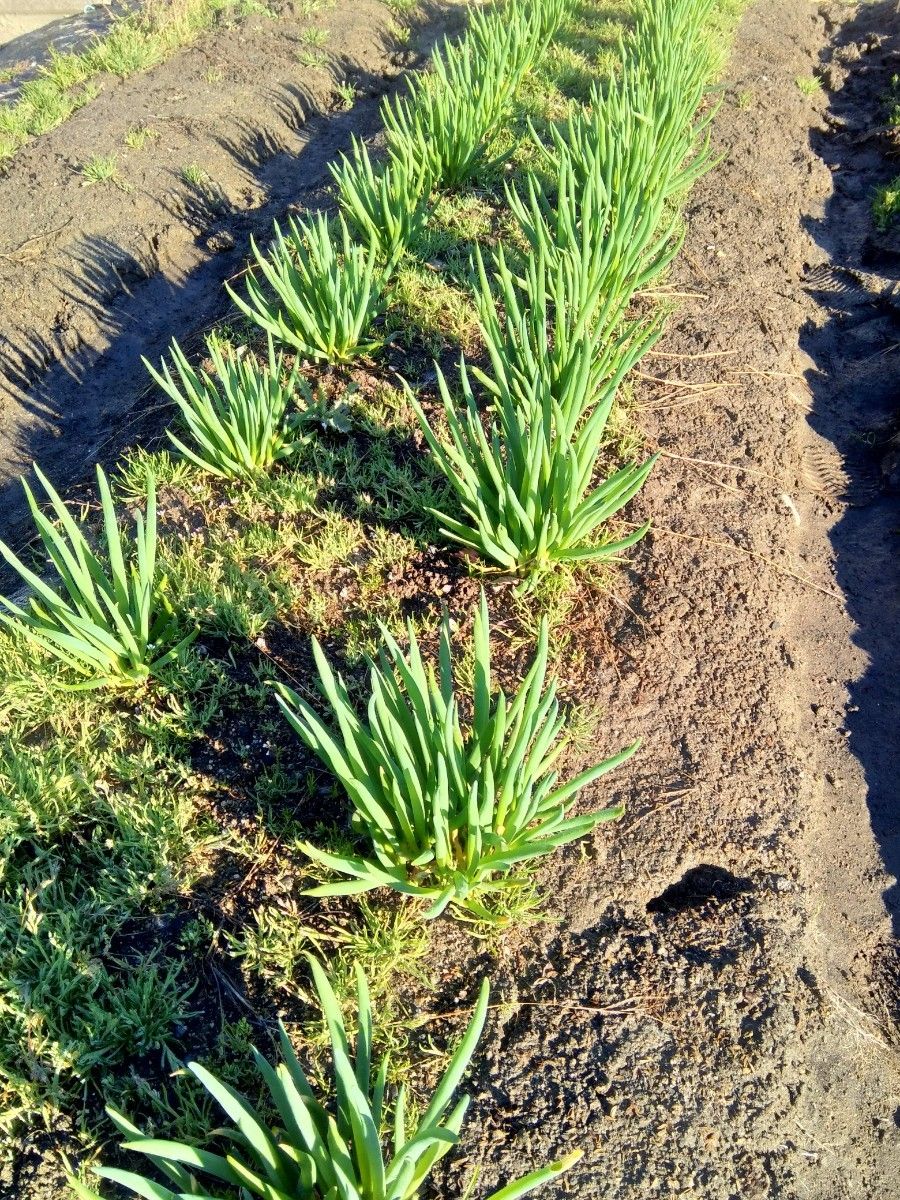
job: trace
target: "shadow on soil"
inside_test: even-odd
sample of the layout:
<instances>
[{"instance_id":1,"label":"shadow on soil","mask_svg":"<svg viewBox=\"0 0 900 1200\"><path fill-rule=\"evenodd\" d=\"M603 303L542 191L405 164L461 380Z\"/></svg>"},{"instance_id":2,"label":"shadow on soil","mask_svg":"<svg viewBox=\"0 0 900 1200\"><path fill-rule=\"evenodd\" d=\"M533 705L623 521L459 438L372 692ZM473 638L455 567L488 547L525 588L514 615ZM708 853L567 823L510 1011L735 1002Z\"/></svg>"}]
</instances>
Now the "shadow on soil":
<instances>
[{"instance_id":1,"label":"shadow on soil","mask_svg":"<svg viewBox=\"0 0 900 1200\"><path fill-rule=\"evenodd\" d=\"M900 612L900 304L889 295L900 275L900 225L882 235L874 225L871 206L874 189L898 174L898 131L886 127L888 97L900 47L900 15L894 0L867 7L841 29L822 62L822 77L829 89L828 128L811 133L811 146L832 171L834 189L822 220L810 222L811 235L828 256L831 265L809 272L806 286L824 309L823 320L807 327L800 342L817 366L807 377L814 397L809 424L839 452L841 462L821 470L819 491L848 504L831 533L838 580L857 630L856 641L869 658L865 673L850 683L845 727L850 746L865 769L871 821L887 870L900 878L900 743L896 737L900 707L900 640L897 635ZM895 881L884 896L896 930L900 934L900 888Z\"/></svg>"},{"instance_id":2,"label":"shadow on soil","mask_svg":"<svg viewBox=\"0 0 900 1200\"><path fill-rule=\"evenodd\" d=\"M231 305L223 284L243 271L251 235L263 246L270 240L273 219L282 220L286 210L330 202L324 191L331 179L326 165L350 147L352 136L369 137L381 127L379 108L382 97L402 84L402 79L359 70L359 66L332 56L331 67L336 83L351 77L360 100L347 112L326 111L295 84L271 90L266 102L288 127L303 130L304 140L299 152L288 151L265 130L243 121L237 138L220 142L248 176L248 192L265 195L265 204L242 210L223 204L201 183L186 188L172 177L179 198L169 210L195 234L199 261L189 271L161 263L151 252L143 262L107 239L83 237L72 260L65 292L67 304L51 336L35 333L6 342L0 380L0 404L11 399L25 418L18 429L4 430L20 462L37 461L63 492L89 474L94 461L109 462L123 446L133 443L146 426L147 400L153 393L141 357L157 362L175 336L185 345L199 344L203 333L228 314ZM457 31L463 14L428 2L421 6L413 51L402 50L398 56L405 65L419 66L439 36ZM19 481L0 481L0 537L17 546L27 535L25 505ZM66 322L65 311L82 313L87 308L95 328L90 346Z\"/></svg>"}]
</instances>

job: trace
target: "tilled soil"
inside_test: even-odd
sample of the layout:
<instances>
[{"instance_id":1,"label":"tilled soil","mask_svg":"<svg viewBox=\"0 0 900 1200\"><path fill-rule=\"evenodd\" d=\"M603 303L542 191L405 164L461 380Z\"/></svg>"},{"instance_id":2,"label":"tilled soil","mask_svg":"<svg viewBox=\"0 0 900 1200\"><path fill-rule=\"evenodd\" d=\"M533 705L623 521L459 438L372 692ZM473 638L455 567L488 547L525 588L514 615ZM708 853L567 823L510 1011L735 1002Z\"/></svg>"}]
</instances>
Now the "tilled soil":
<instances>
[{"instance_id":1,"label":"tilled soil","mask_svg":"<svg viewBox=\"0 0 900 1200\"><path fill-rule=\"evenodd\" d=\"M897 528L893 349L898 339L894 311L881 293L897 271L891 245L871 235L870 188L893 173L877 109L892 74L899 23L893 5L869 5L848 22L846 8L758 0L742 22L713 134L724 160L688 200L688 239L669 285L679 309L638 377L638 421L664 453L632 518L654 517L654 530L607 593L585 590L571 621L574 638L566 693L603 706L602 752L643 737L641 755L598 787L593 800L627 799L626 819L556 857L545 873L550 919L504 936L493 976L499 1010L473 1085L476 1101L443 1194L480 1167L479 1193L519 1170L581 1145L585 1158L542 1196L893 1200L900 1171L900 1032L895 941L897 840ZM188 155L229 184L230 214L190 230L183 215L130 226L128 250L140 263L155 229L164 229L171 270L105 275L94 306L95 331L112 322L104 347L60 343L22 372L10 407L20 455L36 446L58 475L75 477L142 395L139 353L157 354L182 322L195 329L222 310L218 283L240 263L241 237L324 179L324 164L361 116L319 121L306 151L284 148L250 169L218 125L247 122L250 102L235 68L212 93L213 110L193 117L207 149L220 137L233 148L213 163L194 150L188 122L174 163ZM448 921L435 930L445 977L438 1013L466 1003L483 964ZM51 287L33 302L36 321L89 321L77 289L62 308ZM45 161L33 146L14 168L65 173L61 139ZM243 177L267 180L269 200L235 215ZM46 270L61 279L72 230L48 238ZM213 253L203 239L220 228L239 229L236 248ZM68 190L42 210L45 229L68 216ZM8 270L7 289L22 288L23 272L44 270L44 255ZM795 81L820 71L827 90L808 97ZM347 20L362 39L378 37L357 6ZM52 354L84 362L71 384ZM265 114L288 139L292 120L276 107Z\"/></svg>"},{"instance_id":2,"label":"tilled soil","mask_svg":"<svg viewBox=\"0 0 900 1200\"><path fill-rule=\"evenodd\" d=\"M500 987L513 1006L489 1049L474 1121L483 1134L469 1155L493 1184L498 1162L533 1161L580 1144L585 1159L544 1196L679 1196L726 1200L772 1197L885 1200L896 1197L900 1170L900 1075L897 949L887 908L895 919L900 752L897 741L898 500L890 438L897 428L896 316L869 294L857 297L849 315L805 279L821 264L897 274L897 261L875 247L870 209L872 186L897 172L878 136L900 29L894 4L868 6L841 28L847 9L758 0L740 26L714 136L725 161L695 189L687 209L689 234L672 283L682 297L668 333L642 367L639 420L663 454L634 518L653 516L655 526L614 602L581 614L580 645L606 714L604 750L645 739L627 784L628 816L599 835L587 855L573 848L548 878L554 923L532 929L506 957ZM809 98L795 81L822 71L827 90ZM830 483L811 469L816 462L831 464Z\"/></svg>"},{"instance_id":3,"label":"tilled soil","mask_svg":"<svg viewBox=\"0 0 900 1200\"><path fill-rule=\"evenodd\" d=\"M390 10L376 0L340 1L310 17L286 3L276 19L254 16L230 28L214 30L158 68L118 81L108 80L101 95L52 132L34 140L17 155L0 179L0 471L0 509L5 535L23 510L17 476L36 459L52 479L67 481L86 471L149 387L141 356L157 362L174 335L183 338L222 317L230 305L222 284L243 269L251 235L265 245L273 225L293 205L306 208L330 181L327 165L349 146L353 135L366 136L379 127L379 101L405 68L419 64L437 37L460 26L465 16L451 5L424 5L407 44L398 42ZM116 154L119 182L86 186L80 168L92 156ZM123 145L129 129L148 127L153 135L140 151ZM336 88L344 83L356 89L349 112ZM199 184L184 181L183 170L198 166L204 177ZM307 39L310 30L319 31L325 41Z\"/></svg>"}]
</instances>

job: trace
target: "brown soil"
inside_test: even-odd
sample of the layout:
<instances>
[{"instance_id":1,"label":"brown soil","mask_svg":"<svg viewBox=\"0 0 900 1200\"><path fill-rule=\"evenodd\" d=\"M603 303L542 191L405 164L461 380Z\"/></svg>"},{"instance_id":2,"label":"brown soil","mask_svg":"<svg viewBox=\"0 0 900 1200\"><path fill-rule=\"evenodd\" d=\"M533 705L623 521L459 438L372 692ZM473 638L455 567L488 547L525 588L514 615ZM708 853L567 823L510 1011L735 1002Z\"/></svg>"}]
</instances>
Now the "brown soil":
<instances>
[{"instance_id":1,"label":"brown soil","mask_svg":"<svg viewBox=\"0 0 900 1200\"><path fill-rule=\"evenodd\" d=\"M405 68L418 64L438 36L459 27L464 17L450 5L423 4L409 44L402 47L391 32L391 12L377 0L340 1L333 7L306 18L285 4L277 20L253 17L230 29L213 31L157 69L106 84L102 94L52 133L34 140L15 157L0 181L0 210L4 215L0 260L0 505L6 534L23 510L17 476L36 459L54 480L73 479L101 457L112 432L120 437L128 413L150 391L141 356L157 361L172 338L210 326L229 309L222 283L242 269L251 236L266 244L274 221L293 205L306 207L330 180L327 167L352 140L377 130L379 101ZM79 169L89 157L116 153L123 189L111 183L86 186ZM157 134L142 150L129 150L122 141L130 128L147 126ZM336 85L352 83L358 91L351 111L343 112ZM198 187L184 182L180 173L191 164L202 168L209 182ZM301 34L313 26L329 33L322 47L306 45ZM297 56L320 53L323 66L303 66Z\"/></svg>"},{"instance_id":2,"label":"brown soil","mask_svg":"<svg viewBox=\"0 0 900 1200\"><path fill-rule=\"evenodd\" d=\"M571 849L548 877L554 923L532 930L506 951L499 986L512 1005L487 1054L467 1164L482 1163L484 1187L503 1176L496 1168L582 1145L583 1162L544 1196L687 1196L713 1200L790 1198L892 1200L900 1177L900 1079L896 873L898 868L898 499L891 435L897 431L896 317L877 290L897 276L897 259L872 233L871 190L897 171L878 131L900 36L896 5L867 5L845 25L847 9L758 0L742 22L714 135L725 162L698 186L688 205L689 234L672 285L684 295L667 335L642 367L638 419L664 453L634 517L652 516L656 525L613 604L582 612L580 646L607 716L606 751L640 734L645 741L628 779L615 781L630 803L625 821L599 835L589 853ZM847 300L839 267L884 273ZM809 99L794 81L822 71L828 90Z\"/></svg>"},{"instance_id":3,"label":"brown soil","mask_svg":"<svg viewBox=\"0 0 900 1200\"><path fill-rule=\"evenodd\" d=\"M701 1200L892 1200L900 1167L900 971L890 917L897 918L897 660L898 510L893 369L896 317L879 290L898 271L890 242L873 236L868 205L873 184L895 173L876 129L900 34L894 3L869 5L848 21L846 8L757 0L740 29L714 136L726 159L688 201L688 238L671 283L680 308L638 379L638 421L664 453L633 517L656 525L610 594L585 590L571 621L574 643L566 693L604 706L603 752L642 736L642 753L594 798L628 800L626 820L559 855L545 873L551 919L506 935L491 973L500 1008L474 1082L475 1105L443 1194L455 1194L463 1172L481 1167L480 1194L515 1170L582 1145L584 1160L542 1197L695 1197ZM173 120L171 169L195 160L226 188L232 211L194 224L147 193L86 190L62 159L99 151L89 109L54 137L57 150L29 149L13 171L57 173L57 194L42 186L41 230L54 229L76 205L80 214L34 262L8 261L0 304L44 332L51 365L36 351L13 380L11 414L21 457L38 451L58 477L74 478L122 426L143 392L139 354L158 355L171 333L205 324L223 310L219 282L238 266L246 235L324 179L324 164L351 130L374 126L375 102L293 133L286 98L265 112L283 146L269 159L235 147L274 143L243 123L263 92L230 67L217 87L205 85L202 47L130 88L147 90L121 122L122 130L163 110L165 91L192 71L190 126ZM445 991L429 1002L437 1012L464 1005L484 964L466 937L445 920L435 929ZM418 594L449 591L450 607L471 613L473 584L442 558L416 568ZM79 247L78 220L89 220L88 240L109 237L120 253L115 271L91 243L70 283L61 285ZM354 52L379 71L373 7L343 27L363 40ZM272 82L285 28L246 31ZM236 230L236 248L212 254L203 237L218 229ZM270 188L268 203L235 213L244 186ZM807 98L794 81L820 70L828 90ZM154 236L162 236L149 276L120 263L144 263ZM272 652L289 662L296 649L272 634ZM118 209L110 228L91 201ZM46 287L25 286L25 275L44 271ZM28 1196L62 1194L36 1181ZM147 157L159 179L163 147Z\"/></svg>"}]
</instances>

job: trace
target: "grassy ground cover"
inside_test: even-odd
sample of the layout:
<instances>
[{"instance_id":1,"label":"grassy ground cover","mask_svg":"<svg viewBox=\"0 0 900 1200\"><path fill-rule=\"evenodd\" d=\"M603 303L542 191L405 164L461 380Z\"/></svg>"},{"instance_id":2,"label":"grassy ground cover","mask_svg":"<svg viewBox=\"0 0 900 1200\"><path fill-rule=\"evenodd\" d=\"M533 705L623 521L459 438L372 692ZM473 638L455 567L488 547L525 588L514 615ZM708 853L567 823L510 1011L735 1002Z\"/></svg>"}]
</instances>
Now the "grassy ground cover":
<instances>
[{"instance_id":1,"label":"grassy ground cover","mask_svg":"<svg viewBox=\"0 0 900 1200\"><path fill-rule=\"evenodd\" d=\"M346 325L316 340L323 314L298 314L286 339L272 290L245 299L245 310L217 332L214 355L200 364L214 378L225 362L271 364L268 333L287 343L283 366L302 375L289 454L244 445L238 480L213 474L165 440L132 450L112 476L121 508L142 508L154 479L165 597L187 642L142 690L72 690L72 669L33 647L16 625L0 634L0 818L5 850L0 888L0 1067L5 1131L11 1138L31 1123L66 1127L73 1157L108 1137L101 1104L110 1101L144 1127L189 1140L214 1123L212 1106L179 1067L186 1055L199 1057L229 1083L260 1091L246 1051L251 1040L268 1049L277 1015L314 1064L330 1042L324 1024L310 1013L309 951L328 957L334 989L352 1027L357 963L368 976L378 1047L391 1051L389 1080L404 1078L411 1057L420 1063L410 1101L415 1110L444 1057L445 1038L432 1045L428 1024L431 927L421 924L421 910L380 890L366 900L308 897L310 887L335 883L335 873L304 850L315 845L347 860L360 853L361 826L351 822L340 785L295 735L278 706L278 684L319 709L311 636L343 673L349 702L365 702L369 686L366 657L377 654L386 633L419 643L426 662L440 657L442 607L448 604L459 706L466 716L483 702L485 668L472 635L480 582L486 582L495 632L492 671L510 696L529 668L542 619L552 665L573 671L565 625L573 588L603 588L612 567L604 561L575 562L538 574L531 587L445 541L446 513L457 512L453 477L427 449L423 420L445 444L455 396L461 351L473 379L498 381L489 338L493 289L478 280L477 260L503 244L513 271L497 308L499 337L527 277L528 241L510 206L511 187L525 197L528 171L553 190L554 175L541 144L581 114L594 86L618 73L621 35L634 25L640 5L622 0L571 8L548 49L483 119L474 154L436 163L407 161L388 135L388 168L429 179L428 219L393 227L376 183L347 217L359 243L339 239L333 286L345 288ZM642 454L642 439L628 415L627 388L610 368L602 434L582 473L601 480ZM461 936L473 955L537 903L535 875L529 871ZM629 322L656 329L659 284L651 297L635 286L604 328L604 344ZM313 222L284 267L324 277L333 267L322 226ZM703 76L715 74L737 4L709 13ZM667 248L677 249L679 203L690 173L660 203ZM588 740L592 720L565 696L570 740ZM97 503L88 495L81 511L93 539L99 536ZM560 349L540 317L546 361ZM521 342L505 348L506 359L532 345L526 320ZM378 271L378 304L359 306ZM596 546L623 540L615 519ZM172 423L182 448L197 430ZM365 212L382 213L366 242ZM407 114L396 106L394 128L408 128ZM469 409L480 422L485 405L480 394ZM374 239L397 227L399 243ZM516 397L523 373L508 383ZM464 57L446 70L468 70Z\"/></svg>"},{"instance_id":2,"label":"grassy ground cover","mask_svg":"<svg viewBox=\"0 0 900 1200\"><path fill-rule=\"evenodd\" d=\"M0 104L0 164L14 156L29 139L54 129L98 94L105 78L113 76L121 78L157 65L180 48L188 45L218 20L232 20L253 12L269 13L269 9L259 0L151 0L137 11L115 20L106 34L81 51L61 53L52 50L50 60L36 78L24 84L16 101Z\"/></svg>"}]
</instances>

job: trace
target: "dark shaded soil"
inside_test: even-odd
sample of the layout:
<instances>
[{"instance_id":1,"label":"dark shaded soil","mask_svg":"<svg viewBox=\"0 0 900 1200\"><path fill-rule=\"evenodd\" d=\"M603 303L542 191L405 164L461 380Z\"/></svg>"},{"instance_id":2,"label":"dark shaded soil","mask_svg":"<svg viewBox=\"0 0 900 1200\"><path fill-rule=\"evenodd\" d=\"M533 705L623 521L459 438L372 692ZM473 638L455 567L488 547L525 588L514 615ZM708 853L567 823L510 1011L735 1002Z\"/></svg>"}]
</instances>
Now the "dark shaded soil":
<instances>
[{"instance_id":1,"label":"dark shaded soil","mask_svg":"<svg viewBox=\"0 0 900 1200\"><path fill-rule=\"evenodd\" d=\"M603 706L598 754L643 737L642 753L584 799L595 804L627 800L627 817L557 856L545 872L549 918L509 933L492 950L495 999L500 1002L473 1086L477 1098L442 1195L462 1193L462 1175L480 1168L479 1190L579 1145L586 1152L570 1175L540 1193L546 1197L695 1197L696 1200L893 1200L900 1164L899 970L885 898L896 865L897 518L889 445L896 410L891 349L898 339L891 307L859 298L847 309L839 268L889 273L889 250L873 239L867 200L873 183L890 175L883 138L856 142L877 124L877 96L893 70L894 4L867 6L854 25L844 8L761 0L746 14L713 133L725 159L687 205L688 239L671 281L680 308L637 380L638 421L664 453L633 517L654 517L655 529L608 592L583 589L569 623L574 638L563 690ZM7 372L14 441L7 462L38 452L60 479L76 477L109 440L126 438L142 392L141 354L158 355L173 332L208 322L224 307L218 284L237 268L250 231L261 229L325 180L324 164L352 131L375 127L376 101L293 130L297 97L284 45L286 28L250 25L245 35L253 55L267 45L266 80L275 89L264 117L248 120L264 94L262 57L251 81L236 46L221 84L170 124L177 149L149 151L145 194L80 189L62 142L50 154L31 147L13 169L56 172L57 208L46 191L42 230L66 218L69 204L89 223L88 248L65 303L61 281L80 243L73 230L52 234L42 255L7 267L6 316L29 304ZM447 921L436 926L434 1011L456 1010L471 999L486 951ZM161 173L197 160L226 189L229 211L193 218L156 188ZM473 585L456 560L418 561L398 584L406 599L432 602L445 593L454 611L472 611ZM332 11L373 76L390 68L373 8ZM131 109L121 129L146 118L192 70L192 94L205 88L201 48ZM266 878L211 881L206 899L225 908L266 888ZM292 631L267 631L272 654L289 670L309 660ZM38 1177L5 1195L57 1196L59 1186ZM241 763L209 759L203 769L229 775L239 797ZM827 91L809 98L796 79L824 69ZM211 251L205 239L221 229L236 236L234 249ZM117 212L109 231L89 202L101 195ZM241 209L243 187L269 190ZM95 249L108 236L117 268ZM491 595L499 620L506 604L503 588ZM46 289L22 284L46 270Z\"/></svg>"},{"instance_id":2,"label":"dark shaded soil","mask_svg":"<svg viewBox=\"0 0 900 1200\"><path fill-rule=\"evenodd\" d=\"M900 276L900 236L897 226L881 233L872 225L871 206L875 187L892 179L900 168L898 131L886 125L892 81L900 61L900 17L891 3L865 12L842 28L832 51L823 56L824 76L831 88L825 130L813 130L812 145L831 172L835 187L821 214L811 214L807 225L815 244L810 264L827 261L831 273L824 287L809 289L821 305L802 331L801 345L814 364L807 377L813 400L809 421L815 436L805 451L806 476L821 495L838 581L854 628L852 646L845 648L839 678L847 687L846 719L840 733L864 771L871 825L892 883L885 895L896 935L900 935L900 747L896 734L900 699L900 647L895 631L900 595L900 380L897 354L900 347L900 311L891 294ZM850 847L845 844L832 863L841 872ZM834 447L823 455L821 438Z\"/></svg>"}]
</instances>

